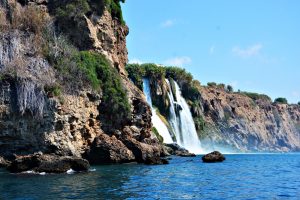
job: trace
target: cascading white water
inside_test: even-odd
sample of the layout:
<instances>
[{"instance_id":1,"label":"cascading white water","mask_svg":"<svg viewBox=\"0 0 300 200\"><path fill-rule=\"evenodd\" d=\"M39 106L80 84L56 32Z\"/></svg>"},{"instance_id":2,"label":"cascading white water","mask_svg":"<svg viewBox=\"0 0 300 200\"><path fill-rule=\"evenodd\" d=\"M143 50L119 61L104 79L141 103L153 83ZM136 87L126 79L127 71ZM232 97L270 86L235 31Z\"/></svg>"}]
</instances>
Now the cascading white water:
<instances>
[{"instance_id":1,"label":"cascading white water","mask_svg":"<svg viewBox=\"0 0 300 200\"><path fill-rule=\"evenodd\" d=\"M180 145L182 145L183 137L181 134L179 126L179 119L177 117L175 109L176 101L175 103L174 97L172 93L171 87L169 82L167 78L166 81L170 89L170 93L169 91L168 95L170 102L170 109L169 122L172 128L177 140L177 143Z\"/></svg>"},{"instance_id":2,"label":"cascading white water","mask_svg":"<svg viewBox=\"0 0 300 200\"><path fill-rule=\"evenodd\" d=\"M173 92L172 91L171 86L168 80L166 79L168 86L169 84L170 91L168 95L169 95L170 103L170 115L169 120L174 132L176 136L177 142L180 146L182 146L191 152L197 154L203 153L203 151L201 147L201 143L198 137L193 118L188 105L184 98L182 97L180 88L176 82L177 81L174 81L175 91L175 96L177 101L174 100Z\"/></svg>"},{"instance_id":3,"label":"cascading white water","mask_svg":"<svg viewBox=\"0 0 300 200\"><path fill-rule=\"evenodd\" d=\"M159 117L156 112L152 105L151 93L149 79L145 78L143 80L143 90L146 97L146 99L151 108L152 112L152 121L153 125L161 136L163 137L164 141L164 143L173 143L170 133L167 127Z\"/></svg>"}]
</instances>

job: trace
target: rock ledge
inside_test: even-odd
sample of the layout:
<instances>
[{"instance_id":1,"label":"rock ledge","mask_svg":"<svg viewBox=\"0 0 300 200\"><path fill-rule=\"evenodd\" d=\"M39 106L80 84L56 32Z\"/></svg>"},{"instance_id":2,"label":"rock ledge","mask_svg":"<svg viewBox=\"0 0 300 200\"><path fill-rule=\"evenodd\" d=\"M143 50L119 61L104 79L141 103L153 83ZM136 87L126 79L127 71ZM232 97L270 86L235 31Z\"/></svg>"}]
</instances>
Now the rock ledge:
<instances>
[{"instance_id":1,"label":"rock ledge","mask_svg":"<svg viewBox=\"0 0 300 200\"><path fill-rule=\"evenodd\" d=\"M71 169L75 171L86 171L88 170L90 166L88 161L84 159L75 157L54 155L32 154L33 155L21 156L17 156L16 158L7 169L11 172L13 173L17 173L27 171L43 172L50 173L64 173Z\"/></svg>"}]
</instances>

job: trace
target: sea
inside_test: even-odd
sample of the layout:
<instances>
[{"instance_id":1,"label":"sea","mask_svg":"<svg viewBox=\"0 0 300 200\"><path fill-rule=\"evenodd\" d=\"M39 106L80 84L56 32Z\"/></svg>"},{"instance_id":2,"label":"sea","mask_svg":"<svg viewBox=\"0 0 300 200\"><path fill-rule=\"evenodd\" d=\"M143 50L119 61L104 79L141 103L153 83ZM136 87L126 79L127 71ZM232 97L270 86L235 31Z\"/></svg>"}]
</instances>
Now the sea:
<instances>
[{"instance_id":1,"label":"sea","mask_svg":"<svg viewBox=\"0 0 300 200\"><path fill-rule=\"evenodd\" d=\"M285 199L300 200L300 154L296 153L292 154L228 154L225 161L221 163L203 163L201 159L201 155L193 158L177 157L170 157L170 164L166 165L154 165L130 164L114 165L92 166L90 172L78 173L70 172L63 174L47 174L43 173L37 174L30 172L19 174L11 174L4 169L0 169L0 199L30 200L67 199L86 199L90 200L101 199L196 199L223 200L223 199L236 200L275 200Z\"/></svg>"}]
</instances>

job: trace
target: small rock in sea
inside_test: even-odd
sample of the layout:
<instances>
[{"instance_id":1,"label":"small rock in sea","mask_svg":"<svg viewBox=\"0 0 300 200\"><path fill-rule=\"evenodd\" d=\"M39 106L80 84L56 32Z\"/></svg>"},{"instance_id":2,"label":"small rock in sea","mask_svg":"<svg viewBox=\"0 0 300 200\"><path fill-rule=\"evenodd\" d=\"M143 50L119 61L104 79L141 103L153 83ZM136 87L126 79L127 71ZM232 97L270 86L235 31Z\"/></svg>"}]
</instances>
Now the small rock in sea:
<instances>
[{"instance_id":1,"label":"small rock in sea","mask_svg":"<svg viewBox=\"0 0 300 200\"><path fill-rule=\"evenodd\" d=\"M209 163L218 162L222 162L226 159L224 155L217 151L213 151L215 152L212 152L203 156L202 159L203 162Z\"/></svg>"},{"instance_id":2,"label":"small rock in sea","mask_svg":"<svg viewBox=\"0 0 300 200\"><path fill-rule=\"evenodd\" d=\"M166 159L158 157L151 157L147 159L146 158L145 164L148 165L158 165L169 164L169 161Z\"/></svg>"}]
</instances>

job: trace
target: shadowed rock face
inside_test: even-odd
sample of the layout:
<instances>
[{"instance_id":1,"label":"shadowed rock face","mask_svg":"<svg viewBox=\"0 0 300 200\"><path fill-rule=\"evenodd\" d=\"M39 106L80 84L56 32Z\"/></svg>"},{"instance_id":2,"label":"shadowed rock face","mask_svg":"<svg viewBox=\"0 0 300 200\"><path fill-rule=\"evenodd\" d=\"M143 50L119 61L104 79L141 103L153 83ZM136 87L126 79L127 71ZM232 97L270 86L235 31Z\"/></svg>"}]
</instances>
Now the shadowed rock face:
<instances>
[{"instance_id":1,"label":"shadowed rock face","mask_svg":"<svg viewBox=\"0 0 300 200\"><path fill-rule=\"evenodd\" d=\"M77 31L75 26L70 32L80 33L80 38L73 37L73 45L77 45L80 49L96 51L105 55L111 62L113 67L117 68L121 76L123 85L127 92L132 113L131 120L117 131L115 127L109 127L112 131L108 133L102 130L107 126L99 117L101 113L99 106L102 98L101 94L86 88L69 94L63 94L58 98L43 91L43 85L56 83L55 69L38 51L34 34L29 31L16 29L0 33L0 71L18 69L17 79L1 79L0 84L0 156L11 159L16 155L26 155L41 151L45 154L54 154L60 156L80 157L84 154L91 163L103 164L108 163L121 163L135 161L144 163L152 158L159 163L159 157L164 155L162 147L151 134L151 111L142 92L128 80L124 68L127 61L126 36L129 32L128 27L115 18L103 7L105 1L99 1L99 5L103 11L99 12L98 5L91 5L92 10L80 20L80 27L85 27ZM0 1L0 5L6 12L10 12L10 3L17 9L21 9L28 5L39 7L48 17L49 4L53 1L43 0L20 1L12 0L9 1ZM29 158L24 157L18 161L14 161L14 166L22 166L25 162L35 163L33 167L24 167L24 170L37 167L36 155ZM70 164L62 164L64 169ZM56 164L51 167L56 168Z\"/></svg>"},{"instance_id":2,"label":"shadowed rock face","mask_svg":"<svg viewBox=\"0 0 300 200\"><path fill-rule=\"evenodd\" d=\"M131 162L135 161L135 157L131 151L119 140L114 136L110 136L103 134L102 134L96 138L91 146L89 151L87 153L87 158L90 162L92 164L98 164L117 163L124 163Z\"/></svg>"},{"instance_id":3,"label":"shadowed rock face","mask_svg":"<svg viewBox=\"0 0 300 200\"><path fill-rule=\"evenodd\" d=\"M217 151L213 151L215 152L212 152L203 156L202 159L202 161L208 163L219 162L223 162L225 159L224 155Z\"/></svg>"},{"instance_id":4,"label":"shadowed rock face","mask_svg":"<svg viewBox=\"0 0 300 200\"><path fill-rule=\"evenodd\" d=\"M8 170L13 173L15 173L27 171L31 170L35 172L58 173L64 173L71 169L75 171L86 171L88 170L90 166L88 161L84 159L80 158L65 156L49 155L33 154L35 155L22 156L18 157L9 165Z\"/></svg>"}]
</instances>

